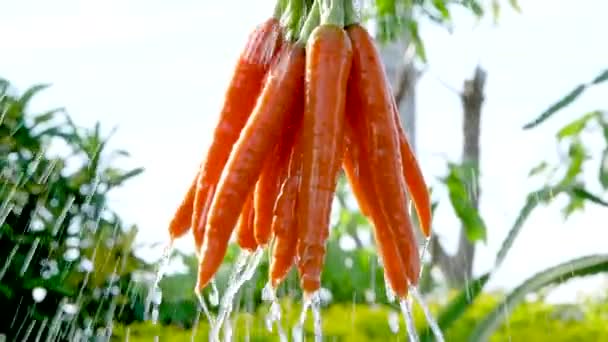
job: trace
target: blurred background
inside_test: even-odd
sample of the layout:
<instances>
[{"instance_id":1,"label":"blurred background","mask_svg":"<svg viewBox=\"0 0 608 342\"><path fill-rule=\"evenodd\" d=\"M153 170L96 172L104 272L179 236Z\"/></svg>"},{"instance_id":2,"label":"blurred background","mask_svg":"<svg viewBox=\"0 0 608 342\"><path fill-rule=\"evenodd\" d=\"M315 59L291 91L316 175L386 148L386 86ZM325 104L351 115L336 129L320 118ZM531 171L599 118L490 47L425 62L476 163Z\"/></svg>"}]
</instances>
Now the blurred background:
<instances>
[{"instance_id":1,"label":"blurred background","mask_svg":"<svg viewBox=\"0 0 608 342\"><path fill-rule=\"evenodd\" d=\"M156 323L148 311L149 291L168 240L167 225L191 181L209 143L232 69L250 30L273 13L274 1L130 1L23 0L0 3L0 199L0 300L3 304L0 332L10 340L66 339L159 340L204 339L208 328L192 290L195 283L196 260L190 235L178 241L160 287L162 294ZM608 246L607 216L608 161L608 48L598 39L607 29L608 3L600 1L528 0L378 0L362 2L370 31L376 36L406 129L432 193L434 203L433 238L428 247L420 290L449 341L479 340L598 341L608 338ZM406 333L397 304L389 304L369 225L359 211L346 183L342 180L335 202L323 281L323 331L327 340L354 341L406 339ZM267 262L263 261L256 274L239 292L233 322L236 340L279 340L279 334L264 327L269 304L262 301L261 291L266 282ZM296 275L292 273L279 292L283 309L283 327L289 330L298 316L301 299ZM239 249L232 245L216 280L221 295ZM433 340L419 306L414 313L421 340Z\"/></svg>"}]
</instances>

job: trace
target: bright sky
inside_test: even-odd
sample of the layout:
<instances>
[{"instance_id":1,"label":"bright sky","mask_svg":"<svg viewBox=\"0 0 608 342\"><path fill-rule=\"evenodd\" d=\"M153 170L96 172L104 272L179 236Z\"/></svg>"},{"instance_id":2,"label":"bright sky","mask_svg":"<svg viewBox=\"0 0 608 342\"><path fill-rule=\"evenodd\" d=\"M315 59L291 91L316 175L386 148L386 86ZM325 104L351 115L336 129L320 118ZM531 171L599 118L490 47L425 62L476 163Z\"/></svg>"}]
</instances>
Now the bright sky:
<instances>
[{"instance_id":1,"label":"bright sky","mask_svg":"<svg viewBox=\"0 0 608 342\"><path fill-rule=\"evenodd\" d=\"M53 83L52 87L39 96L32 110L64 105L78 124L89 126L99 119L106 129L119 126L112 145L129 150L133 154L132 166L144 166L147 172L114 195L113 204L126 220L139 225L141 242L165 241L167 223L190 181L209 141L229 75L246 36L252 27L272 13L273 1L232 1L88 0L21 0L0 4L0 31L3 35L0 51L0 76L9 79L21 90L40 82ZM520 0L523 14L517 14L505 6L498 27L487 20L479 23L461 10L455 11L455 32L451 34L431 23L424 22L421 29L429 58L429 70L422 78L417 89L419 158L426 176L432 185L444 173L445 159L459 160L461 148L461 109L459 98L451 89L461 89L464 79L471 76L476 63L481 63L488 73L482 128L482 213L490 229L487 246L480 246L475 266L476 272L486 271L492 265L496 251L522 205L527 191L538 184L527 179L527 172L542 158L558 158L553 133L565 123L588 110L606 108L606 85L589 91L573 106L539 129L523 132L520 127L579 83L591 79L608 65L608 48L597 37L608 30L604 15L608 12L608 2L589 0L574 2L562 0ZM502 267L492 280L492 287L513 287L536 272L574 257L607 251L608 231L605 227L606 212L590 205L585 213L575 215L564 223L559 211L564 202L535 212ZM452 213L444 193L436 193L442 202L434 224L448 248L456 242L459 226ZM554 293L555 299L572 299L579 290L597 290L606 284L606 278L597 277L563 287ZM180 243L191 251L189 238Z\"/></svg>"}]
</instances>

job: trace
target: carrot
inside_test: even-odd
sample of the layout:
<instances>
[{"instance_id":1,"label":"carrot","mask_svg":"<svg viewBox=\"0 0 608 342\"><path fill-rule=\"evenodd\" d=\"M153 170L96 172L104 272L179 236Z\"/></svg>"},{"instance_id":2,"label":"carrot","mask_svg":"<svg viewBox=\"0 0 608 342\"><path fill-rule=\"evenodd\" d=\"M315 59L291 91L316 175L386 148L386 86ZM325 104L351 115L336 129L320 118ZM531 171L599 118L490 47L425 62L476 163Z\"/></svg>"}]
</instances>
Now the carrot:
<instances>
[{"instance_id":1,"label":"carrot","mask_svg":"<svg viewBox=\"0 0 608 342\"><path fill-rule=\"evenodd\" d=\"M265 246L270 239L272 231L271 227L273 218L273 210L278 196L281 189L281 185L287 174L287 170L289 166L290 153L292 145L293 127L289 127L281 136L281 140L276 147L273 152L266 161L263 169L255 188L254 197L255 216L254 229L255 239L260 246ZM298 120L302 113L294 113L294 120Z\"/></svg>"},{"instance_id":2,"label":"carrot","mask_svg":"<svg viewBox=\"0 0 608 342\"><path fill-rule=\"evenodd\" d=\"M279 141L281 134L289 124L292 117L297 108L297 101L303 96L305 63L305 50L297 44L285 43L267 77L254 109L231 153L219 182L209 210L205 232L205 236L201 251L198 276L197 291L205 287L208 282L218 269L225 254L230 236L249 192L253 190L262 170L266 158Z\"/></svg>"},{"instance_id":3,"label":"carrot","mask_svg":"<svg viewBox=\"0 0 608 342\"><path fill-rule=\"evenodd\" d=\"M298 237L297 216L296 218L298 190L301 173L300 135L297 133L292 147L289 160L288 172L281 186L281 191L277 199L275 207L272 228L275 237L270 265L270 277L271 285L276 288L284 279L293 265L295 261Z\"/></svg>"},{"instance_id":4,"label":"carrot","mask_svg":"<svg viewBox=\"0 0 608 342\"><path fill-rule=\"evenodd\" d=\"M321 14L321 25L315 28L309 36L303 34L301 39L307 39L306 54L306 85L305 110L302 125L302 172L298 200L298 268L300 272L301 287L305 293L310 294L320 288L321 271L323 266L325 253L325 243L329 233L329 225L331 206L342 161L346 88L351 65L352 49L348 37L342 28L343 24L342 1L332 1L328 11Z\"/></svg>"},{"instance_id":5,"label":"carrot","mask_svg":"<svg viewBox=\"0 0 608 342\"><path fill-rule=\"evenodd\" d=\"M431 223L432 217L430 199L428 189L421 170L410 145L407 139L399 118L398 106L393 102L394 121L397 127L401 156L401 160L405 181L416 210L420 224L421 230L426 237L430 236L431 230Z\"/></svg>"},{"instance_id":6,"label":"carrot","mask_svg":"<svg viewBox=\"0 0 608 342\"><path fill-rule=\"evenodd\" d=\"M406 188L401 161L401 155L396 124L394 120L394 99L384 72L381 60L372 38L365 28L357 24L348 25L346 30L353 46L353 58L348 91L353 95L348 95L353 107L359 109L349 114L355 115L355 120L360 120L358 138L366 148L366 155L369 165L377 166L371 174L371 182L377 194L382 200L378 201L380 210L389 227L393 238L397 246L409 280L412 285L417 284L420 265L418 250L407 208L406 195Z\"/></svg>"},{"instance_id":7,"label":"carrot","mask_svg":"<svg viewBox=\"0 0 608 342\"><path fill-rule=\"evenodd\" d=\"M371 221L378 251L383 263L386 277L396 295L403 299L407 295L408 287L407 276L396 244L392 237L389 227L379 208L380 197L376 192L371 182L372 172L363 141L357 133L363 131L356 125L361 125L360 115L358 115L359 108L356 101L351 100L352 97L359 97L363 95L356 93L357 87L351 87L347 93L347 100L345 134L346 145L343 166L349 182L359 205Z\"/></svg>"},{"instance_id":8,"label":"carrot","mask_svg":"<svg viewBox=\"0 0 608 342\"><path fill-rule=\"evenodd\" d=\"M253 193L250 193L246 201L242 210L238 221L236 230L237 232L237 243L242 249L250 251L254 251L258 246L256 241L254 237L254 222L255 212L253 208Z\"/></svg>"},{"instance_id":9,"label":"carrot","mask_svg":"<svg viewBox=\"0 0 608 342\"><path fill-rule=\"evenodd\" d=\"M361 165L360 160L362 151L360 150L353 133L345 134L344 138L345 140L345 152L342 167L352 189L360 209L363 215L369 218L371 216L369 206L364 198L367 197L364 193L361 183L356 180L360 177L361 169ZM349 101L347 97L346 117L348 121L348 114L350 110L348 105Z\"/></svg>"},{"instance_id":10,"label":"carrot","mask_svg":"<svg viewBox=\"0 0 608 342\"><path fill-rule=\"evenodd\" d=\"M192 213L192 208L194 200L197 182L199 173L197 173L190 186L185 196L176 211L169 224L169 230L170 238L172 241L182 236L189 230L191 221Z\"/></svg>"},{"instance_id":11,"label":"carrot","mask_svg":"<svg viewBox=\"0 0 608 342\"><path fill-rule=\"evenodd\" d=\"M191 223L197 253L202 243L207 215L220 177L234 145L247 121L254 107L273 57L280 45L281 30L277 16L269 19L254 29L248 38L247 43L238 60L225 96L223 107L206 157L200 168L194 199Z\"/></svg>"}]
</instances>

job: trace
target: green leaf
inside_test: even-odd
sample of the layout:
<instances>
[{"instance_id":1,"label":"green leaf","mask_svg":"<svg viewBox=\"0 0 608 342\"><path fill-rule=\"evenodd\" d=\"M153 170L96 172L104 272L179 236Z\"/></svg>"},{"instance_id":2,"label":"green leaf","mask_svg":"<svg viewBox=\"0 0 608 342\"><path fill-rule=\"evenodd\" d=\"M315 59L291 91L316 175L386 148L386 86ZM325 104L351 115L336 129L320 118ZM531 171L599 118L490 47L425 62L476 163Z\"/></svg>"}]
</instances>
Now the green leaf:
<instances>
[{"instance_id":1,"label":"green leaf","mask_svg":"<svg viewBox=\"0 0 608 342\"><path fill-rule=\"evenodd\" d=\"M57 108L50 110L38 115L34 118L34 125L45 123L53 119L57 113L64 111L64 108L60 107L62 108Z\"/></svg>"},{"instance_id":2,"label":"green leaf","mask_svg":"<svg viewBox=\"0 0 608 342\"><path fill-rule=\"evenodd\" d=\"M587 125L590 120L599 116L602 113L599 111L594 111L588 113L568 124L559 130L557 134L558 140L562 140L564 138L577 135L582 132Z\"/></svg>"},{"instance_id":3,"label":"green leaf","mask_svg":"<svg viewBox=\"0 0 608 342\"><path fill-rule=\"evenodd\" d=\"M599 180L603 188L606 189L608 188L608 147L606 148L605 148L602 154L602 157L599 172Z\"/></svg>"},{"instance_id":4,"label":"green leaf","mask_svg":"<svg viewBox=\"0 0 608 342\"><path fill-rule=\"evenodd\" d=\"M519 4L518 0L509 0L509 2L512 8L516 11L521 13L521 8Z\"/></svg>"},{"instance_id":5,"label":"green leaf","mask_svg":"<svg viewBox=\"0 0 608 342\"><path fill-rule=\"evenodd\" d=\"M438 10L441 15L442 18L446 20L449 20L450 18L450 13L446 5L445 1L441 0L433 0L433 6Z\"/></svg>"},{"instance_id":6,"label":"green leaf","mask_svg":"<svg viewBox=\"0 0 608 342\"><path fill-rule=\"evenodd\" d=\"M608 80L608 69L598 75L591 83L591 84L595 85L603 82Z\"/></svg>"},{"instance_id":7,"label":"green leaf","mask_svg":"<svg viewBox=\"0 0 608 342\"><path fill-rule=\"evenodd\" d=\"M447 187L451 204L456 214L462 223L467 237L469 241L474 242L479 240L486 241L486 227L485 223L472 203L467 186L467 178L471 178L470 174L476 172L468 167L451 164L449 175L442 180Z\"/></svg>"},{"instance_id":8,"label":"green leaf","mask_svg":"<svg viewBox=\"0 0 608 342\"><path fill-rule=\"evenodd\" d=\"M21 108L25 109L30 100L32 99L34 95L47 88L50 87L50 84L39 84L31 87L23 93L19 100L18 101L21 107Z\"/></svg>"},{"instance_id":9,"label":"green leaf","mask_svg":"<svg viewBox=\"0 0 608 342\"><path fill-rule=\"evenodd\" d=\"M574 195L582 199L584 199L605 207L608 207L608 202L605 201L599 197L589 192L585 189L582 187L576 186L571 190Z\"/></svg>"},{"instance_id":10,"label":"green leaf","mask_svg":"<svg viewBox=\"0 0 608 342\"><path fill-rule=\"evenodd\" d=\"M421 38L419 34L418 25L419 24L415 21L411 20L408 23L408 28L411 34L412 40L416 49L416 52L419 57L422 61L426 63L427 61L427 57L425 48Z\"/></svg>"},{"instance_id":11,"label":"green leaf","mask_svg":"<svg viewBox=\"0 0 608 342\"><path fill-rule=\"evenodd\" d=\"M464 289L441 310L437 317L437 322L441 330L444 331L460 318L473 303L482 291L490 276L490 272L485 274L469 283ZM433 335L430 327L427 327L420 332L420 341L422 342L433 341Z\"/></svg>"},{"instance_id":12,"label":"green leaf","mask_svg":"<svg viewBox=\"0 0 608 342\"><path fill-rule=\"evenodd\" d=\"M569 153L569 157L570 161L564 178L560 181L560 185L565 186L573 182L576 178L576 177L582 173L584 163L587 158L585 147L580 141L574 141L570 146Z\"/></svg>"},{"instance_id":13,"label":"green leaf","mask_svg":"<svg viewBox=\"0 0 608 342\"><path fill-rule=\"evenodd\" d=\"M524 224L532 212L538 205L540 203L546 203L553 199L558 194L564 191L564 189L559 187L545 187L545 188L535 191L529 194L523 207L520 211L516 220L511 229L510 229L497 254L494 269L496 269L501 265L524 225Z\"/></svg>"},{"instance_id":14,"label":"green leaf","mask_svg":"<svg viewBox=\"0 0 608 342\"><path fill-rule=\"evenodd\" d=\"M608 271L608 255L591 255L569 261L543 271L535 275L524 282L510 293L505 299L476 326L469 340L472 341L488 341L495 330L504 320L509 319L505 315L506 312L512 312L516 306L522 302L528 293L535 292L549 285L562 283L572 278L577 277L596 274L603 272Z\"/></svg>"},{"instance_id":15,"label":"green leaf","mask_svg":"<svg viewBox=\"0 0 608 342\"><path fill-rule=\"evenodd\" d=\"M537 175L543 172L548 166L547 162L546 161L542 161L541 163L536 166L532 168L528 175L529 177Z\"/></svg>"},{"instance_id":16,"label":"green leaf","mask_svg":"<svg viewBox=\"0 0 608 342\"><path fill-rule=\"evenodd\" d=\"M587 86L586 84L581 84L569 93L556 103L552 105L539 116L528 124L524 125L523 129L530 129L535 127L539 125L548 119L556 113L573 102L575 100L583 93Z\"/></svg>"},{"instance_id":17,"label":"green leaf","mask_svg":"<svg viewBox=\"0 0 608 342\"><path fill-rule=\"evenodd\" d=\"M115 170L111 169L106 170L106 174L107 180L108 185L115 187L120 185L129 179L141 174L145 170L142 168L136 168L127 172L121 173Z\"/></svg>"}]
</instances>

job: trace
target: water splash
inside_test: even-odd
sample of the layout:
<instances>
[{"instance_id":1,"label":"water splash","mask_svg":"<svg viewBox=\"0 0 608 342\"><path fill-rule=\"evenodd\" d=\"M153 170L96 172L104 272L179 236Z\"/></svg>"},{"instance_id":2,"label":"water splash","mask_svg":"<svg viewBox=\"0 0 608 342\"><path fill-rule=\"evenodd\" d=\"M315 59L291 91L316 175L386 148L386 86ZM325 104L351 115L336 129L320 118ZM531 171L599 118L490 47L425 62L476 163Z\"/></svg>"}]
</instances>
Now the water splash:
<instances>
[{"instance_id":1,"label":"water splash","mask_svg":"<svg viewBox=\"0 0 608 342\"><path fill-rule=\"evenodd\" d=\"M420 263L421 265L419 273L419 277L423 277L422 276L424 269L424 259L427 253L428 253L428 249L430 245L431 239L432 237L430 236L426 238L420 254Z\"/></svg>"},{"instance_id":2,"label":"water splash","mask_svg":"<svg viewBox=\"0 0 608 342\"><path fill-rule=\"evenodd\" d=\"M275 290L272 286L269 280L262 290L262 301L270 301L271 303L268 313L265 318L265 324L268 331L272 333L275 321L277 326L277 331L281 342L288 342L288 337L281 324L281 307Z\"/></svg>"},{"instance_id":3,"label":"water splash","mask_svg":"<svg viewBox=\"0 0 608 342\"><path fill-rule=\"evenodd\" d=\"M243 251L239 256L233 272L230 277L226 291L223 295L218 314L218 318L211 328L210 337L211 341L219 341L219 337L222 326L231 313L233 306L233 298L245 282L251 279L261 260L264 251L262 248L258 248L254 253L250 254L249 252Z\"/></svg>"},{"instance_id":4,"label":"water splash","mask_svg":"<svg viewBox=\"0 0 608 342\"><path fill-rule=\"evenodd\" d=\"M159 313L160 304L162 303L162 292L160 287L160 283L166 271L168 265L170 261L170 257L173 247L170 242L165 248L162 255L156 277L155 281L153 283L149 293L146 299L146 302L144 314L144 320L151 320L152 324L155 325L158 323ZM155 336L155 341L159 341L159 336Z\"/></svg>"},{"instance_id":5,"label":"water splash","mask_svg":"<svg viewBox=\"0 0 608 342\"><path fill-rule=\"evenodd\" d=\"M409 297L400 300L399 303L405 323L406 328L410 342L418 342L419 340L415 327L410 298Z\"/></svg>"},{"instance_id":6,"label":"water splash","mask_svg":"<svg viewBox=\"0 0 608 342\"><path fill-rule=\"evenodd\" d=\"M215 323L215 319L211 314L204 298L201 294L197 293L195 293L196 296L199 303L199 306L205 315L210 325L216 324Z\"/></svg>"},{"instance_id":7,"label":"water splash","mask_svg":"<svg viewBox=\"0 0 608 342\"><path fill-rule=\"evenodd\" d=\"M292 330L292 336L294 341L303 341L303 327L306 320L308 309L310 309L312 313L313 317L313 330L315 338L315 342L322 342L322 330L321 307L321 300L320 295L318 290L313 293L304 295L302 308L298 322L294 326Z\"/></svg>"},{"instance_id":8,"label":"water splash","mask_svg":"<svg viewBox=\"0 0 608 342\"><path fill-rule=\"evenodd\" d=\"M416 287L410 287L410 292L412 296L418 303L422 309L426 319L435 337L438 342L444 342L444 337L439 326L422 297L422 296Z\"/></svg>"},{"instance_id":9,"label":"water splash","mask_svg":"<svg viewBox=\"0 0 608 342\"><path fill-rule=\"evenodd\" d=\"M217 287L215 278L213 278L210 283L211 287L211 291L208 295L209 304L213 307L216 307L219 303L219 292Z\"/></svg>"},{"instance_id":10,"label":"water splash","mask_svg":"<svg viewBox=\"0 0 608 342\"><path fill-rule=\"evenodd\" d=\"M386 272L384 272L384 281L386 294L387 300L390 304L391 303L395 302L396 298L395 292L394 291L391 286L387 276Z\"/></svg>"},{"instance_id":11,"label":"water splash","mask_svg":"<svg viewBox=\"0 0 608 342\"><path fill-rule=\"evenodd\" d=\"M313 329L315 337L315 342L322 342L322 330L321 307L321 301L320 294L317 290L311 297L311 309L313 316Z\"/></svg>"}]
</instances>

